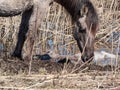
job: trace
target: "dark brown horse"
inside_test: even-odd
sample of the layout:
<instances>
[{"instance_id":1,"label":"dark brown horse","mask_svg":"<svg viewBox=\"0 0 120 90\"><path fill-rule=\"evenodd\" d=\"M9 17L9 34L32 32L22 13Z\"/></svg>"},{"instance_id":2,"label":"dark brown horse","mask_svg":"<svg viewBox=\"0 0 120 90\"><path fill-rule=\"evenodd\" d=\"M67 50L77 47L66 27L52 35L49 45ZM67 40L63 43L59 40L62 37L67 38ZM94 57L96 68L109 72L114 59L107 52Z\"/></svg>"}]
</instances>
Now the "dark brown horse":
<instances>
[{"instance_id":1,"label":"dark brown horse","mask_svg":"<svg viewBox=\"0 0 120 90\"><path fill-rule=\"evenodd\" d=\"M27 54L28 58L31 57L32 54L31 54L33 47L35 37L36 39L36 35L35 33L39 25L39 23L44 15L48 11L46 11L49 6L53 1L58 3L64 7L68 12L71 16L73 25L74 25L73 30L73 35L76 40L81 53L82 53L82 55L81 57L83 62L92 60L94 55L94 43L95 35L98 29L98 16L95 9L93 5L90 1L91 0L35 0L34 2L29 9L25 10L24 11L22 15L22 19L19 31L17 44L14 52L12 56L17 57L21 59L22 59L22 49L27 36L28 53Z\"/></svg>"},{"instance_id":2,"label":"dark brown horse","mask_svg":"<svg viewBox=\"0 0 120 90\"><path fill-rule=\"evenodd\" d=\"M83 62L87 61L91 61L93 59L94 53L94 42L96 33L98 29L98 16L95 9L93 5L90 1L91 0L55 0L59 3L64 7L66 8L66 9L70 14L71 15L73 24L75 25L73 29L73 35L77 42L79 48L82 54L81 58Z\"/></svg>"}]
</instances>

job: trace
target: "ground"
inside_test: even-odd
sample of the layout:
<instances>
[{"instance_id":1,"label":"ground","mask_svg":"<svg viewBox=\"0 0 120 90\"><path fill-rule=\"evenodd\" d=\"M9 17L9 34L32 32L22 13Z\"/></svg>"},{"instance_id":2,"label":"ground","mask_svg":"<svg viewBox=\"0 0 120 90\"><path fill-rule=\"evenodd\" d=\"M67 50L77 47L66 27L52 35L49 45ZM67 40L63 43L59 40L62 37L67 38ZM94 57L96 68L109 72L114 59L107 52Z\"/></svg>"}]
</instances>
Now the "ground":
<instances>
[{"instance_id":1,"label":"ground","mask_svg":"<svg viewBox=\"0 0 120 90\"><path fill-rule=\"evenodd\" d=\"M120 71L119 73L120 67L110 66L111 65L103 66L99 66L92 63L90 64L84 64L80 63L76 65L72 63L63 64L50 61L33 60L31 63L27 60L23 61L21 61L17 59L12 58L8 59L5 58L1 59L0 60L0 87L2 90L6 89L13 90L43 90L41 89L47 90L51 89L52 90L54 89L59 90L57 89L65 90L63 89L70 90L120 90Z\"/></svg>"},{"instance_id":2,"label":"ground","mask_svg":"<svg viewBox=\"0 0 120 90\"><path fill-rule=\"evenodd\" d=\"M101 51L106 51L106 49L109 49L107 53L102 54L104 53L101 52L101 56L98 56L102 59L96 59L96 62L103 64L107 64L107 65L103 66L98 65L97 63L91 62L90 64L86 64L79 62L79 64L75 65L75 63L62 64L54 62L53 61L55 60L48 61L34 60L30 62L29 60L19 61L21 60L9 57L10 55L13 51L15 47L15 45L17 41L17 36L19 29L19 25L21 20L21 16L11 17L6 18L0 17L0 90L55 90L109 90L120 90L120 57L117 56L120 55L120 15L119 13L120 9L119 0L91 0L95 6L96 9L98 13L100 21L99 25L99 30L97 33L95 40L95 48ZM37 33L39 34L36 40L34 48L36 50L32 51L36 54L43 54L51 50L59 52L61 55L65 55L69 53L71 55L78 53L78 48L76 44L76 42L73 38L72 33L71 17L67 14L65 9L59 5L55 3L52 4L54 5L50 7L49 13L45 16L47 18L41 22L41 26L38 31ZM27 47L25 43L23 51L23 57L24 55ZM107 60L102 58L107 56L111 57ZM115 60L112 61L112 56L116 56ZM75 60L69 59L73 62ZM110 66L113 64L115 66ZM117 66L116 64L117 61ZM110 64L109 66L108 63Z\"/></svg>"}]
</instances>

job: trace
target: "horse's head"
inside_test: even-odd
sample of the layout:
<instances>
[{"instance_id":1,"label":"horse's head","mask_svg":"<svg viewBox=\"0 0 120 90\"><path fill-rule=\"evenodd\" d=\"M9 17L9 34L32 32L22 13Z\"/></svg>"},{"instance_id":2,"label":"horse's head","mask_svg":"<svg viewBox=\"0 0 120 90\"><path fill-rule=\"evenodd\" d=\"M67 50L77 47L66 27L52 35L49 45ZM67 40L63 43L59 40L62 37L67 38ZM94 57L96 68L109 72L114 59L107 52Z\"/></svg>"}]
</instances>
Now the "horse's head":
<instances>
[{"instance_id":1,"label":"horse's head","mask_svg":"<svg viewBox=\"0 0 120 90\"><path fill-rule=\"evenodd\" d=\"M73 30L74 34L73 32L74 37L76 40L79 48L82 54L81 53L81 58L83 62L90 61L93 59L94 55L94 45L95 35L98 28L98 17L96 12L93 6L89 5L83 5L80 9L78 14L79 16L79 17L75 23L74 32Z\"/></svg>"}]
</instances>

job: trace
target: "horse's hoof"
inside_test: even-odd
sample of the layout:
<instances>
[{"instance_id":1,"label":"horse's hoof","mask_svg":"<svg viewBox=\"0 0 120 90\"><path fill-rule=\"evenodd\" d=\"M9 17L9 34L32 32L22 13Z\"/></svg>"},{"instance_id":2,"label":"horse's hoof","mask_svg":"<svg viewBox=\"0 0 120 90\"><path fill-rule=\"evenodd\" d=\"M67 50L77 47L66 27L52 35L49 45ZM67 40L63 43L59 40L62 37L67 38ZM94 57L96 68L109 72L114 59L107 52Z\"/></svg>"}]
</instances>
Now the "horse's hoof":
<instances>
[{"instance_id":1,"label":"horse's hoof","mask_svg":"<svg viewBox=\"0 0 120 90\"><path fill-rule=\"evenodd\" d=\"M51 58L49 54L44 54L42 55L33 55L33 57L31 58L35 59L40 60L38 59L43 60L50 60Z\"/></svg>"},{"instance_id":2,"label":"horse's hoof","mask_svg":"<svg viewBox=\"0 0 120 90\"><path fill-rule=\"evenodd\" d=\"M16 54L14 53L10 56L12 57L20 59L22 62L23 60L23 59L21 55L20 54Z\"/></svg>"},{"instance_id":3,"label":"horse's hoof","mask_svg":"<svg viewBox=\"0 0 120 90\"><path fill-rule=\"evenodd\" d=\"M67 63L67 64L71 62L68 58L68 61L66 58L62 59L56 62L59 63L63 64Z\"/></svg>"}]
</instances>

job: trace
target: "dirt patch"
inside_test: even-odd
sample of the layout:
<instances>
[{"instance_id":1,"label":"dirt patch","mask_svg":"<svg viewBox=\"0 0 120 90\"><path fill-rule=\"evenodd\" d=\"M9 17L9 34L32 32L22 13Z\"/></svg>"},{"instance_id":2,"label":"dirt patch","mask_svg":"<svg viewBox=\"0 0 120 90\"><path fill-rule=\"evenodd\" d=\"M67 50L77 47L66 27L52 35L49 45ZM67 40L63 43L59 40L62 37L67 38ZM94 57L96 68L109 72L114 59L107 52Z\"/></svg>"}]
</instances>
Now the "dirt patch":
<instances>
[{"instance_id":1,"label":"dirt patch","mask_svg":"<svg viewBox=\"0 0 120 90\"><path fill-rule=\"evenodd\" d=\"M58 62L60 63L54 62L52 61L54 60L44 60L46 61L38 60L31 60L33 61L26 60L22 61L18 59L14 59L2 58L4 59L0 59L0 63L1 75L2 73L15 74L19 74L19 72L30 73L47 73L51 74L62 73L60 72L65 71L69 73L76 73L90 71L94 70L105 71L110 71L115 69L115 67L110 65L104 66L99 66L95 64L85 64L80 62L77 64L70 62L72 61L71 59L68 63L64 63ZM118 68L117 70L119 70ZM62 62L62 59L61 60Z\"/></svg>"},{"instance_id":2,"label":"dirt patch","mask_svg":"<svg viewBox=\"0 0 120 90\"><path fill-rule=\"evenodd\" d=\"M86 64L86 65L82 63L77 64L69 62L67 63L58 63L48 60L50 61L33 60L30 64L30 61L29 60L21 61L17 59L13 59L3 58L4 59L0 59L0 89L22 90L54 90L52 89L61 90L65 89L74 90L116 90L117 87L119 90L120 82L120 76L119 78L120 73L118 72L120 69L107 65L109 66L104 66L104 67L93 64Z\"/></svg>"}]
</instances>

